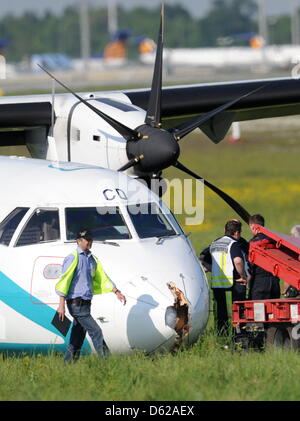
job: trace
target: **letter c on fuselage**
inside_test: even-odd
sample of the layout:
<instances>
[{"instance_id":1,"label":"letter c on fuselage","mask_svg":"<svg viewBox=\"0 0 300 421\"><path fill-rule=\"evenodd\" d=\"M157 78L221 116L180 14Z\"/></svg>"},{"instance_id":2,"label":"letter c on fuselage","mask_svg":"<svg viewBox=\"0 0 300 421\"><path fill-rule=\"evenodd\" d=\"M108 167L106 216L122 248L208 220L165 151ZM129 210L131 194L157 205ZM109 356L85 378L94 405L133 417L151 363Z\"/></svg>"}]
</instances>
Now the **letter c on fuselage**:
<instances>
[{"instance_id":1,"label":"letter c on fuselage","mask_svg":"<svg viewBox=\"0 0 300 421\"><path fill-rule=\"evenodd\" d=\"M105 189L104 191L103 189L103 194L106 199L107 200L111 201L111 200L115 199L116 195L115 196L114 190L110 189ZM124 191L118 188L115 189L115 190L119 197L124 200L127 200L127 197Z\"/></svg>"},{"instance_id":2,"label":"letter c on fuselage","mask_svg":"<svg viewBox=\"0 0 300 421\"><path fill-rule=\"evenodd\" d=\"M113 194L113 190L109 189L105 189L103 192L103 194L107 201L108 200L113 200L115 198L115 194ZM111 193L108 193L109 192Z\"/></svg>"}]
</instances>

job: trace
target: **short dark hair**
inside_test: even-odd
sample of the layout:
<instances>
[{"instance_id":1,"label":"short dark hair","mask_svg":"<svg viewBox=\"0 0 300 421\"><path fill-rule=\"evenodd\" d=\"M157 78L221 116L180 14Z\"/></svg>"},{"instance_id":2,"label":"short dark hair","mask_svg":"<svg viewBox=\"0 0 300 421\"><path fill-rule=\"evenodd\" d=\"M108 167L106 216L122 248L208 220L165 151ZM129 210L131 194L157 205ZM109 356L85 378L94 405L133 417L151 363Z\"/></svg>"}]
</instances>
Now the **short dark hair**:
<instances>
[{"instance_id":1,"label":"short dark hair","mask_svg":"<svg viewBox=\"0 0 300 421\"><path fill-rule=\"evenodd\" d=\"M265 222L265 220L263 216L259 214L255 214L255 215L250 216L249 220L249 224L258 224L262 226L264 226Z\"/></svg>"},{"instance_id":2,"label":"short dark hair","mask_svg":"<svg viewBox=\"0 0 300 421\"><path fill-rule=\"evenodd\" d=\"M92 241L93 239L92 232L87 229L84 229L80 230L77 234L76 239L84 238L84 239L88 241Z\"/></svg>"},{"instance_id":3,"label":"short dark hair","mask_svg":"<svg viewBox=\"0 0 300 421\"><path fill-rule=\"evenodd\" d=\"M236 231L241 232L242 225L240 221L235 219L234 220L230 220L226 222L225 227L225 235L233 235Z\"/></svg>"}]
</instances>

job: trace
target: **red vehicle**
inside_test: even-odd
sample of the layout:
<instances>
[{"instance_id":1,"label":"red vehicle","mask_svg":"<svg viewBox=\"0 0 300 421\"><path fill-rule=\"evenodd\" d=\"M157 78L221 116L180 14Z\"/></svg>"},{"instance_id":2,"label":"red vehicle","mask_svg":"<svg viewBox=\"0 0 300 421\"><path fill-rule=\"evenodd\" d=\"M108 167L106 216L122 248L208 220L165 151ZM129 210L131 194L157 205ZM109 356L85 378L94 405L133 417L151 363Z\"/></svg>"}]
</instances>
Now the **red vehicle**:
<instances>
[{"instance_id":1,"label":"red vehicle","mask_svg":"<svg viewBox=\"0 0 300 421\"><path fill-rule=\"evenodd\" d=\"M291 286L295 296L294 298L288 298L264 300L242 301L234 302L232 306L232 322L236 332L235 339L237 342L242 341L245 346L251 345L251 342L261 345L264 344L269 344L291 348L300 349L300 239L283 234L273 232L259 225L255 225L258 231L264 234L269 238L255 242L250 242L249 261L281 278L287 285Z\"/></svg>"}]
</instances>

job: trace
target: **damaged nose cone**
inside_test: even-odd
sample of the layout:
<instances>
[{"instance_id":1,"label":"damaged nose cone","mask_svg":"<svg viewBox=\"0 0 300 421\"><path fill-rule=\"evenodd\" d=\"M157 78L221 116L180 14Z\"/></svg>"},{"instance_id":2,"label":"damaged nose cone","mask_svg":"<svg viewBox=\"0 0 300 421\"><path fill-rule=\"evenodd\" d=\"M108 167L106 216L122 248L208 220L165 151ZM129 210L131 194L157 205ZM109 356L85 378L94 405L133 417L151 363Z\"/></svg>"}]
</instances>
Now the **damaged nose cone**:
<instances>
[{"instance_id":1,"label":"damaged nose cone","mask_svg":"<svg viewBox=\"0 0 300 421\"><path fill-rule=\"evenodd\" d=\"M179 348L183 340L188 334L190 329L189 322L189 307L188 302L182 291L178 288L177 288L175 282L171 282L166 284L174 297L174 305L167 308L166 315L166 324L175 330L177 334L176 340L174 345L172 349L174 351Z\"/></svg>"}]
</instances>

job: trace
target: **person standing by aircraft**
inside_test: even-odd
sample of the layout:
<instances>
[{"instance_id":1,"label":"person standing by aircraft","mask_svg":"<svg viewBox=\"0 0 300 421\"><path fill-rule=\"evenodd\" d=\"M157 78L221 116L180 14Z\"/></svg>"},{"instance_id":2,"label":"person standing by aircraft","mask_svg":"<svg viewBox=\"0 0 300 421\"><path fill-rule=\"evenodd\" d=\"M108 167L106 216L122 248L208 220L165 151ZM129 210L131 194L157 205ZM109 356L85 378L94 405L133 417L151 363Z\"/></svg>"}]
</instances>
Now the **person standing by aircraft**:
<instances>
[{"instance_id":1,"label":"person standing by aircraft","mask_svg":"<svg viewBox=\"0 0 300 421\"><path fill-rule=\"evenodd\" d=\"M280 282L279 278L275 276L270 272L268 272L262 268L254 264L251 264L251 275L249 297L250 300L256 300L273 299L280 298L281 293L280 288ZM249 219L249 226L252 233L253 237L249 242L254 242L269 238L265 234L257 232L257 229L253 226L256 224L263 226L265 225L265 221L263 216L259 214L254 214Z\"/></svg>"},{"instance_id":2,"label":"person standing by aircraft","mask_svg":"<svg viewBox=\"0 0 300 421\"><path fill-rule=\"evenodd\" d=\"M294 287L290 285L286 282L283 282L283 291L282 295L283 295L287 298L294 298L299 296L300 291L298 290ZM290 231L291 236L295 238L300 238L300 225L298 224L292 227Z\"/></svg>"},{"instance_id":3,"label":"person standing by aircraft","mask_svg":"<svg viewBox=\"0 0 300 421\"><path fill-rule=\"evenodd\" d=\"M211 284L215 302L216 310L215 314L217 327L219 333L228 333L228 320L231 313L231 305L233 301L241 301L246 299L246 287L248 277L245 254L240 243L242 225L240 221L236 220L229 220L225 225L225 232L224 236L215 240L210 247L210 251L212 258L212 269Z\"/></svg>"},{"instance_id":4,"label":"person standing by aircraft","mask_svg":"<svg viewBox=\"0 0 300 421\"><path fill-rule=\"evenodd\" d=\"M65 362L75 361L79 358L81 348L87 332L91 338L95 349L98 355L103 358L104 356L104 343L102 331L100 327L91 315L91 301L94 294L100 294L110 292L114 292L120 301L126 304L126 298L115 286L105 272L99 260L90 251L93 240L91 232L85 229L79 232L76 237L77 249L65 258L63 264L62 275L56 286L56 291L60 298L58 310L59 319L63 321L65 313L65 303L66 301L69 312L73 318L73 324L69 344L65 356Z\"/></svg>"},{"instance_id":5,"label":"person standing by aircraft","mask_svg":"<svg viewBox=\"0 0 300 421\"><path fill-rule=\"evenodd\" d=\"M199 259L203 267L205 272L211 272L212 266L212 259L210 251L210 246L209 246L204 249L200 252ZM241 248L243 255L243 257L246 263L246 271L248 274L250 270L249 267L248 255L249 251L249 245L248 241L244 238L240 236L240 237L237 241ZM239 220L235 219L229 220L239 222Z\"/></svg>"},{"instance_id":6,"label":"person standing by aircraft","mask_svg":"<svg viewBox=\"0 0 300 421\"><path fill-rule=\"evenodd\" d=\"M295 237L296 238L300 238L300 225L294 225L291 229L291 236Z\"/></svg>"}]
</instances>

